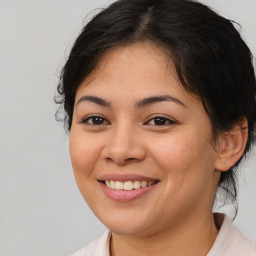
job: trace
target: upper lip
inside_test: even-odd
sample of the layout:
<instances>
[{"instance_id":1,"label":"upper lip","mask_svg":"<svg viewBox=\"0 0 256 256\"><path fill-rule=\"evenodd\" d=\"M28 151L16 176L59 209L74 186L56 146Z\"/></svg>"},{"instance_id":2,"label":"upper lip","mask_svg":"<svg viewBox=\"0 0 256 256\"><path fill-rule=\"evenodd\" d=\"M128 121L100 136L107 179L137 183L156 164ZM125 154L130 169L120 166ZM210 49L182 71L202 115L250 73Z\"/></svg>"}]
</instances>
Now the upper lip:
<instances>
[{"instance_id":1,"label":"upper lip","mask_svg":"<svg viewBox=\"0 0 256 256\"><path fill-rule=\"evenodd\" d=\"M119 181L123 182L128 181L159 181L159 180L154 178L140 175L132 174L106 174L102 176L97 180L102 181Z\"/></svg>"}]
</instances>

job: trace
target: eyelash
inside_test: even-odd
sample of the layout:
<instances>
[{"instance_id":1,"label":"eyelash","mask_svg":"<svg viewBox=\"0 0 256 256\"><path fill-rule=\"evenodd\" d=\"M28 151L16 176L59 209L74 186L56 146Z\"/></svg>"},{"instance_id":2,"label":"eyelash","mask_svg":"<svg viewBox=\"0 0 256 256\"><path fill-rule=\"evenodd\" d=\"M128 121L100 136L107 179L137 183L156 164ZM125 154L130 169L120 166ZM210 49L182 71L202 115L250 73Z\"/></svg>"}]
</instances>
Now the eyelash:
<instances>
[{"instance_id":1,"label":"eyelash","mask_svg":"<svg viewBox=\"0 0 256 256\"><path fill-rule=\"evenodd\" d=\"M150 120L145 123L148 124L152 121L155 121L153 122L155 123L150 125L157 126L163 126L176 124L177 122L174 121L168 118L161 116L156 116L150 119ZM159 121L163 124L155 124L156 121ZM164 124L162 123L164 120ZM167 121L167 125L166 123Z\"/></svg>"},{"instance_id":2,"label":"eyelash","mask_svg":"<svg viewBox=\"0 0 256 256\"><path fill-rule=\"evenodd\" d=\"M147 124L154 126L163 126L176 124L178 123L168 118L161 116L156 116L150 119L144 124L148 125ZM106 121L108 126L111 123L104 118L105 117L95 115L93 116L91 116L87 117L80 122L83 123L94 126L99 126L104 125L104 121L105 123ZM95 124L94 125L93 120L97 122L97 119L100 119L100 124ZM154 121L154 124L150 124L151 121ZM156 122L160 122L162 124L156 124ZM91 123L89 122L92 121ZM167 121L167 125L166 123Z\"/></svg>"},{"instance_id":3,"label":"eyelash","mask_svg":"<svg viewBox=\"0 0 256 256\"><path fill-rule=\"evenodd\" d=\"M96 115L94 115L92 116L86 117L85 119L81 120L81 123L83 123L94 126L98 126L103 125L102 123L98 124L89 123L89 120L93 121L94 118L94 120L101 119L101 121L106 122L109 124L110 124L109 121L107 121L104 117Z\"/></svg>"}]
</instances>

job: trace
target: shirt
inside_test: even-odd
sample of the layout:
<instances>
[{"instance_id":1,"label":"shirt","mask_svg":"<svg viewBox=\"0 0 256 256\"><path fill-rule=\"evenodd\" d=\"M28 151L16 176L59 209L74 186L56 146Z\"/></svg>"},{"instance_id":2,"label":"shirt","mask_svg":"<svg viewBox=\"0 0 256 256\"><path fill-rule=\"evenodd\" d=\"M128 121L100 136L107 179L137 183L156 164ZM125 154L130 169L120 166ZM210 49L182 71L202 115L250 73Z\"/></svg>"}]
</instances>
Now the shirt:
<instances>
[{"instance_id":1,"label":"shirt","mask_svg":"<svg viewBox=\"0 0 256 256\"><path fill-rule=\"evenodd\" d=\"M212 247L206 256L256 256L256 248L237 228L228 218L226 215L217 214L215 216L217 227L219 226L219 232ZM80 250L70 256L110 256L109 250L109 246L110 242L111 232L108 230L98 239L91 242L86 246Z\"/></svg>"}]
</instances>

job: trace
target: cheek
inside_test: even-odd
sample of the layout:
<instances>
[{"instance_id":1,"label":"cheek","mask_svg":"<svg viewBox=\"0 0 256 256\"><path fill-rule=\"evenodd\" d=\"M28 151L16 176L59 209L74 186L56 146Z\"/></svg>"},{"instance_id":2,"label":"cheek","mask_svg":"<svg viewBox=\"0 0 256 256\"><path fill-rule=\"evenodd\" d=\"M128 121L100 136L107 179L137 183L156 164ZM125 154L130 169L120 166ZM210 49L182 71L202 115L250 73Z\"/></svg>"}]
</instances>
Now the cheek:
<instances>
[{"instance_id":1,"label":"cheek","mask_svg":"<svg viewBox=\"0 0 256 256\"><path fill-rule=\"evenodd\" d=\"M98 183L94 176L95 175L94 170L100 155L101 149L100 151L101 145L100 140L96 139L98 138L93 139L91 135L87 135L81 131L73 129L70 133L70 142L69 146L72 165L77 185L83 197L88 204L93 208L94 203L95 189L95 185L97 188Z\"/></svg>"},{"instance_id":2,"label":"cheek","mask_svg":"<svg viewBox=\"0 0 256 256\"><path fill-rule=\"evenodd\" d=\"M154 159L158 164L164 170L166 175L173 172L182 172L186 170L191 164L194 160L197 155L193 147L193 143L183 135L175 134L176 135L165 136L153 142L154 147L151 148L152 155Z\"/></svg>"},{"instance_id":3,"label":"cheek","mask_svg":"<svg viewBox=\"0 0 256 256\"><path fill-rule=\"evenodd\" d=\"M92 172L96 162L100 155L100 148L101 146L98 141L91 138L91 137L81 132L76 132L75 130L70 133L69 149L70 151L71 160L76 179L79 179L85 177L90 177L92 174Z\"/></svg>"},{"instance_id":4,"label":"cheek","mask_svg":"<svg viewBox=\"0 0 256 256\"><path fill-rule=\"evenodd\" d=\"M208 186L211 186L211 182L214 171L215 152L207 136L201 136L187 132L180 135L177 134L169 139L164 139L158 142L154 155L154 159L163 171L164 179L167 183L167 189L184 196L184 192L192 195L198 193Z\"/></svg>"},{"instance_id":5,"label":"cheek","mask_svg":"<svg viewBox=\"0 0 256 256\"><path fill-rule=\"evenodd\" d=\"M170 165L174 169L178 169L185 172L190 168L193 168L193 166L200 166L202 163L207 162L211 159L215 152L212 147L210 137L210 133L209 129L202 130L201 127L194 126L196 127L186 127L182 128L175 133L168 136L162 138L159 142L157 148L159 149L156 151L159 156L160 161L166 166Z\"/></svg>"}]
</instances>

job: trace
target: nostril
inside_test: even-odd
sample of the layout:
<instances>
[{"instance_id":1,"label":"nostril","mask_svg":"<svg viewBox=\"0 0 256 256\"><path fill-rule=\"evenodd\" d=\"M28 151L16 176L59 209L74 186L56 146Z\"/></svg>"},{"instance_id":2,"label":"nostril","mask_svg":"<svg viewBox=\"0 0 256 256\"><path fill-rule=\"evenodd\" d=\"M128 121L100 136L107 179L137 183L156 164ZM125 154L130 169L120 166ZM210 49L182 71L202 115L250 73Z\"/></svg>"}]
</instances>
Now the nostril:
<instances>
[{"instance_id":1,"label":"nostril","mask_svg":"<svg viewBox=\"0 0 256 256\"><path fill-rule=\"evenodd\" d=\"M124 157L122 158L123 162L128 161L132 161L137 159L135 158L126 158ZM111 161L115 161L113 156L113 158L111 157L107 157L104 159ZM120 159L121 159L121 158L120 157Z\"/></svg>"},{"instance_id":2,"label":"nostril","mask_svg":"<svg viewBox=\"0 0 256 256\"><path fill-rule=\"evenodd\" d=\"M134 161L140 161L144 159L146 154L143 147L142 146L134 145L130 142L130 144L126 143L123 146L120 142L118 146L116 141L112 141L112 143L110 143L106 144L104 148L103 147L101 155L106 161L110 162L114 162L119 165L123 165L127 163L130 163Z\"/></svg>"},{"instance_id":3,"label":"nostril","mask_svg":"<svg viewBox=\"0 0 256 256\"><path fill-rule=\"evenodd\" d=\"M136 159L134 158L130 158L126 159L126 161L131 161Z\"/></svg>"}]
</instances>

